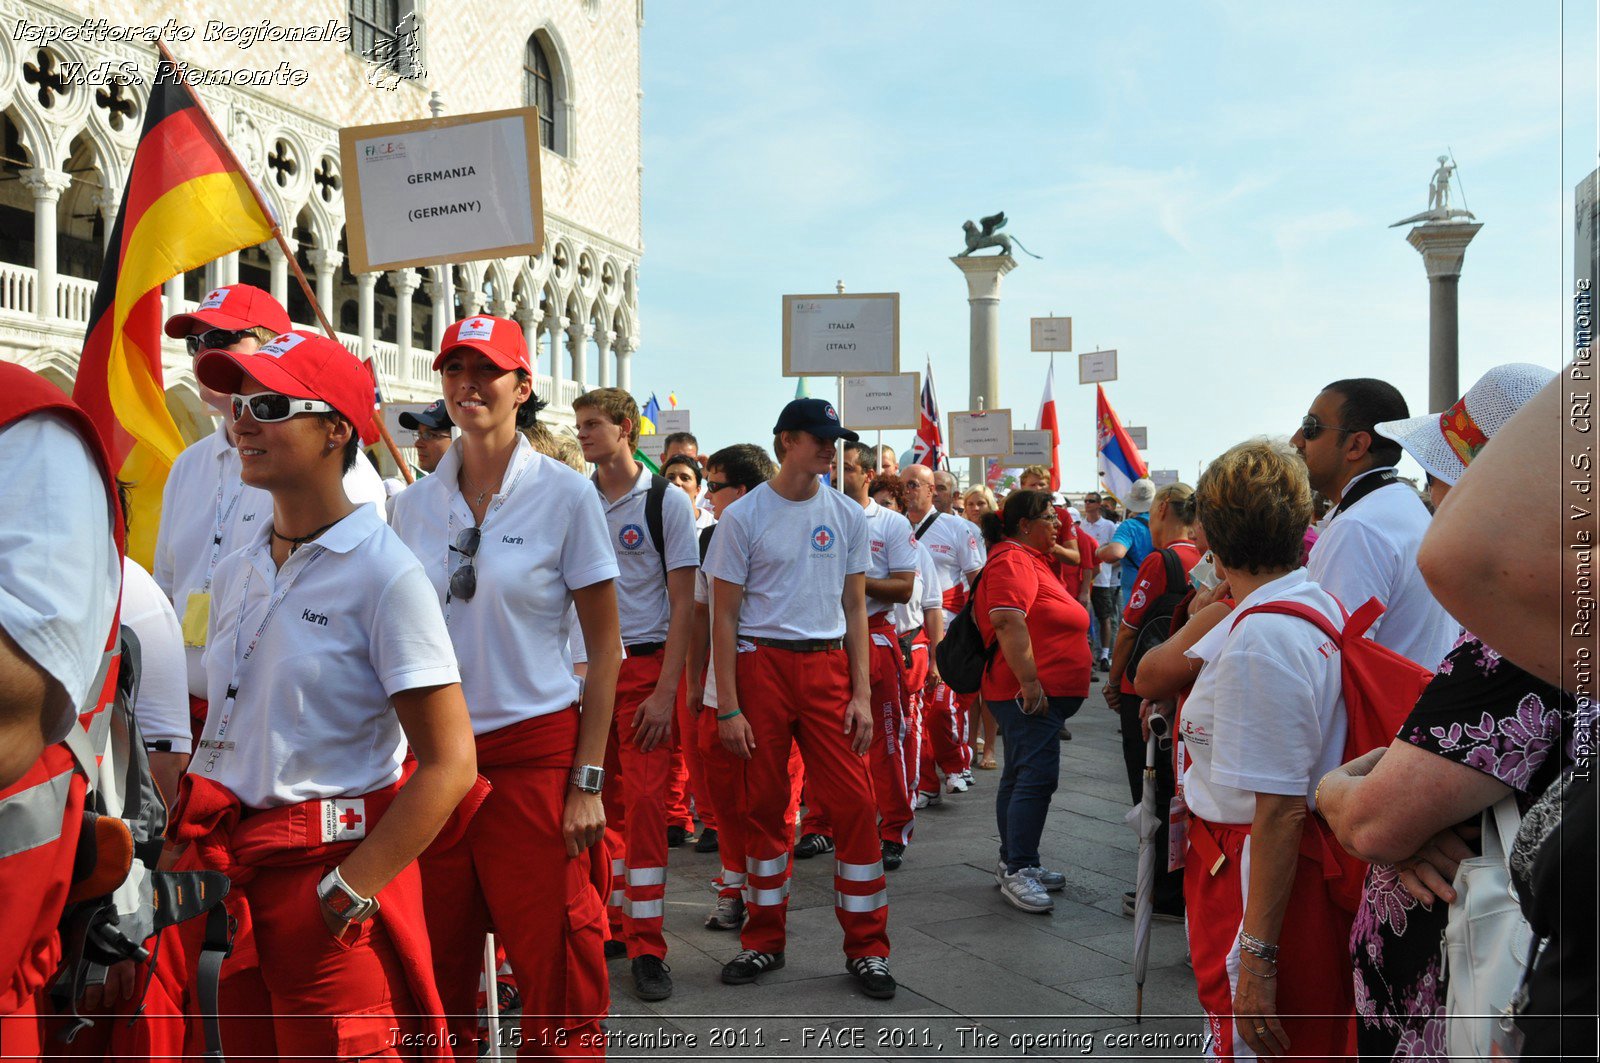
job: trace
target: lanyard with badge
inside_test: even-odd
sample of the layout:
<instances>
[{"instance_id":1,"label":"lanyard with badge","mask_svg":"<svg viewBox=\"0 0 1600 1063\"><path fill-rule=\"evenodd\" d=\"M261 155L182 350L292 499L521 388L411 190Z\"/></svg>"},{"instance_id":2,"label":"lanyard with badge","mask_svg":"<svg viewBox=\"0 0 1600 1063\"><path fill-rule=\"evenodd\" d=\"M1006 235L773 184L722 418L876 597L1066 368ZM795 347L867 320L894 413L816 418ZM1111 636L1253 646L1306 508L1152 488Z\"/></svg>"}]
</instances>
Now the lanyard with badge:
<instances>
[{"instance_id":1,"label":"lanyard with badge","mask_svg":"<svg viewBox=\"0 0 1600 1063\"><path fill-rule=\"evenodd\" d=\"M221 557L224 532L242 496L244 484L240 480L225 510L223 506L224 485L219 482L215 502L215 520L210 554L207 562L205 579L199 589L191 591L186 598L182 622L183 643L186 647L203 648L207 643L211 597L210 591L216 568Z\"/></svg>"},{"instance_id":2,"label":"lanyard with badge","mask_svg":"<svg viewBox=\"0 0 1600 1063\"><path fill-rule=\"evenodd\" d=\"M233 750L234 743L225 740L246 669L276 612L291 591L294 584L310 565L326 551L324 547L313 545L308 547L303 561L272 595L265 613L242 656L238 654L239 639L250 600L249 593L255 570L254 563L248 567L242 590L232 643L232 656L236 663L226 691L215 739L201 740L199 746L210 751L203 772L212 773L220 753Z\"/></svg>"},{"instance_id":3,"label":"lanyard with badge","mask_svg":"<svg viewBox=\"0 0 1600 1063\"><path fill-rule=\"evenodd\" d=\"M462 530L477 530L479 542L469 550L464 549L457 541L455 506L450 505L447 526L445 569L446 594L444 604L444 614L447 624L450 618L452 601L457 597L451 591L452 572L450 554L455 551L464 555L462 566L475 566L477 553L481 547L483 533L492 518L507 502L525 474L535 463L531 458L525 462L503 491L499 493L480 521ZM469 592L462 600L468 600L471 596Z\"/></svg>"}]
</instances>

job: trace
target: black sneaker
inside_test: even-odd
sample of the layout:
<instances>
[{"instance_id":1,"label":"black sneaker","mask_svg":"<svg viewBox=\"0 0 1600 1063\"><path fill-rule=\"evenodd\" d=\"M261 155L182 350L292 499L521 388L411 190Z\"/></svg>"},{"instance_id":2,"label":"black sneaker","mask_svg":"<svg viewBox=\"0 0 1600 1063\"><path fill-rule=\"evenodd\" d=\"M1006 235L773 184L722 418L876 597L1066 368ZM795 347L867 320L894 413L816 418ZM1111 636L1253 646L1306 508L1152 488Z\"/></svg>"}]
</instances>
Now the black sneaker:
<instances>
[{"instance_id":1,"label":"black sneaker","mask_svg":"<svg viewBox=\"0 0 1600 1063\"><path fill-rule=\"evenodd\" d=\"M632 973L636 996L643 1001L659 1001L669 998L673 989L669 966L659 957L651 955L644 955L632 960Z\"/></svg>"},{"instance_id":2,"label":"black sneaker","mask_svg":"<svg viewBox=\"0 0 1600 1063\"><path fill-rule=\"evenodd\" d=\"M903 844L886 840L881 843L881 857L884 869L888 871L897 870L902 864L906 846Z\"/></svg>"},{"instance_id":3,"label":"black sneaker","mask_svg":"<svg viewBox=\"0 0 1600 1063\"><path fill-rule=\"evenodd\" d=\"M891 999L896 995L897 983L890 973L886 958L872 956L847 960L847 969L854 978L864 994L875 999Z\"/></svg>"},{"instance_id":4,"label":"black sneaker","mask_svg":"<svg viewBox=\"0 0 1600 1063\"><path fill-rule=\"evenodd\" d=\"M617 939L609 939L604 944L604 956L608 961L614 959L627 957L627 949L626 944L623 940Z\"/></svg>"},{"instance_id":5,"label":"black sneaker","mask_svg":"<svg viewBox=\"0 0 1600 1063\"><path fill-rule=\"evenodd\" d=\"M738 954L722 968L721 979L724 984L736 985L753 983L757 977L765 972L782 968L785 964L784 952L766 953L746 949Z\"/></svg>"},{"instance_id":6,"label":"black sneaker","mask_svg":"<svg viewBox=\"0 0 1600 1063\"><path fill-rule=\"evenodd\" d=\"M1058 735L1059 741L1072 741L1072 733L1067 727L1063 726L1060 730Z\"/></svg>"},{"instance_id":7,"label":"black sneaker","mask_svg":"<svg viewBox=\"0 0 1600 1063\"><path fill-rule=\"evenodd\" d=\"M691 832L680 826L674 825L666 827L667 847L672 848L681 847L685 841L691 838Z\"/></svg>"},{"instance_id":8,"label":"black sneaker","mask_svg":"<svg viewBox=\"0 0 1600 1063\"><path fill-rule=\"evenodd\" d=\"M719 851L718 831L714 828L703 828L693 850L699 853L714 853Z\"/></svg>"},{"instance_id":9,"label":"black sneaker","mask_svg":"<svg viewBox=\"0 0 1600 1063\"><path fill-rule=\"evenodd\" d=\"M831 837L817 833L809 833L802 836L794 850L795 858L806 859L835 850L835 843Z\"/></svg>"}]
</instances>

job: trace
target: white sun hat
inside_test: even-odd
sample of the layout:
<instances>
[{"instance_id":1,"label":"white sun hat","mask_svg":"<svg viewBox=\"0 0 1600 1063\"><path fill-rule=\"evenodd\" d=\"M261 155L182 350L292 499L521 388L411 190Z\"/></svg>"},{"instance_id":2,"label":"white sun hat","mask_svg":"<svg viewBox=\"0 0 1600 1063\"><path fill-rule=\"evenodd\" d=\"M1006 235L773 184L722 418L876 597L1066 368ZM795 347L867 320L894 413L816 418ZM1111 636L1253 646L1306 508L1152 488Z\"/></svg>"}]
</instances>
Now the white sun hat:
<instances>
[{"instance_id":1,"label":"white sun hat","mask_svg":"<svg viewBox=\"0 0 1600 1063\"><path fill-rule=\"evenodd\" d=\"M1376 424L1376 432L1398 443L1432 476L1454 487L1470 462L1521 406L1534 397L1556 374L1553 369L1524 363L1514 363L1491 368L1449 411Z\"/></svg>"},{"instance_id":2,"label":"white sun hat","mask_svg":"<svg viewBox=\"0 0 1600 1063\"><path fill-rule=\"evenodd\" d=\"M1140 478L1133 483L1123 501L1127 510L1131 514L1148 513L1154 504L1156 490L1153 481L1147 478Z\"/></svg>"}]
</instances>

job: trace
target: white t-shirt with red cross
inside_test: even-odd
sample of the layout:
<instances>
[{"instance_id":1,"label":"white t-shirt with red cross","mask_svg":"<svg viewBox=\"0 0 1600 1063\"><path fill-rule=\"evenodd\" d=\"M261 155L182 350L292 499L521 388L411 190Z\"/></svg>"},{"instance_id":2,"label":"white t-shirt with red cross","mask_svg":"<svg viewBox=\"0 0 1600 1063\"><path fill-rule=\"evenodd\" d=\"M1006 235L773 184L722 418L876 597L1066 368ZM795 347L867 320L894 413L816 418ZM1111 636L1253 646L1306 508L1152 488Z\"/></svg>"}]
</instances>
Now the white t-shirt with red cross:
<instances>
[{"instance_id":1,"label":"white t-shirt with red cross","mask_svg":"<svg viewBox=\"0 0 1600 1063\"><path fill-rule=\"evenodd\" d=\"M874 500L870 500L863 512L867 520L870 546L870 563L866 574L869 579L884 579L896 572L916 572L918 568L916 548L918 544L907 519L900 513L883 507ZM869 595L865 601L868 617L890 612L894 604L874 598Z\"/></svg>"},{"instance_id":2,"label":"white t-shirt with red cross","mask_svg":"<svg viewBox=\"0 0 1600 1063\"><path fill-rule=\"evenodd\" d=\"M841 598L846 576L867 572L870 561L869 533L863 509L857 502L819 482L811 498L795 503L778 494L769 483L760 484L725 510L703 566L709 577L744 586L738 628L740 635L792 640L841 638L847 626Z\"/></svg>"},{"instance_id":3,"label":"white t-shirt with red cross","mask_svg":"<svg viewBox=\"0 0 1600 1063\"><path fill-rule=\"evenodd\" d=\"M973 525L961 517L941 512L918 538L932 555L945 588L943 602L946 622L952 620L967 600L970 575L982 569L985 558ZM911 522L915 529L922 522Z\"/></svg>"},{"instance_id":4,"label":"white t-shirt with red cross","mask_svg":"<svg viewBox=\"0 0 1600 1063\"><path fill-rule=\"evenodd\" d=\"M666 641L671 610L664 569L668 572L699 564L698 541L692 504L684 491L668 487L662 501L662 551L658 552L648 530L647 499L654 475L643 465L628 492L613 502L599 493L619 571L617 590L620 631L625 644Z\"/></svg>"}]
</instances>

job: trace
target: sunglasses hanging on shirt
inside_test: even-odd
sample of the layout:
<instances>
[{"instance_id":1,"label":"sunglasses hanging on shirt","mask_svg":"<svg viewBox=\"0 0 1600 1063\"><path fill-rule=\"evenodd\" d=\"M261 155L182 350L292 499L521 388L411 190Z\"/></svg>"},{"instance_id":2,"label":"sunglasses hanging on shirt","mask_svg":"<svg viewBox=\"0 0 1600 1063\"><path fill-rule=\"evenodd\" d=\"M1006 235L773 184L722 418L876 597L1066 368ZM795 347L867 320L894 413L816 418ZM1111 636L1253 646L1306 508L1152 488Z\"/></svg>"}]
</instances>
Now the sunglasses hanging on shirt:
<instances>
[{"instance_id":1,"label":"sunglasses hanging on shirt","mask_svg":"<svg viewBox=\"0 0 1600 1063\"><path fill-rule=\"evenodd\" d=\"M232 394L230 408L233 421L239 421L247 407L254 420L260 423L280 422L300 414L334 412L334 407L320 400L296 398L273 392L261 392L248 395Z\"/></svg>"},{"instance_id":2,"label":"sunglasses hanging on shirt","mask_svg":"<svg viewBox=\"0 0 1600 1063\"><path fill-rule=\"evenodd\" d=\"M450 547L452 552L460 554L463 559L462 563L452 571L449 580L449 598L468 602L475 594L477 582L475 567L475 557L481 542L481 529L478 525L465 528L458 534L456 542Z\"/></svg>"}]
</instances>

